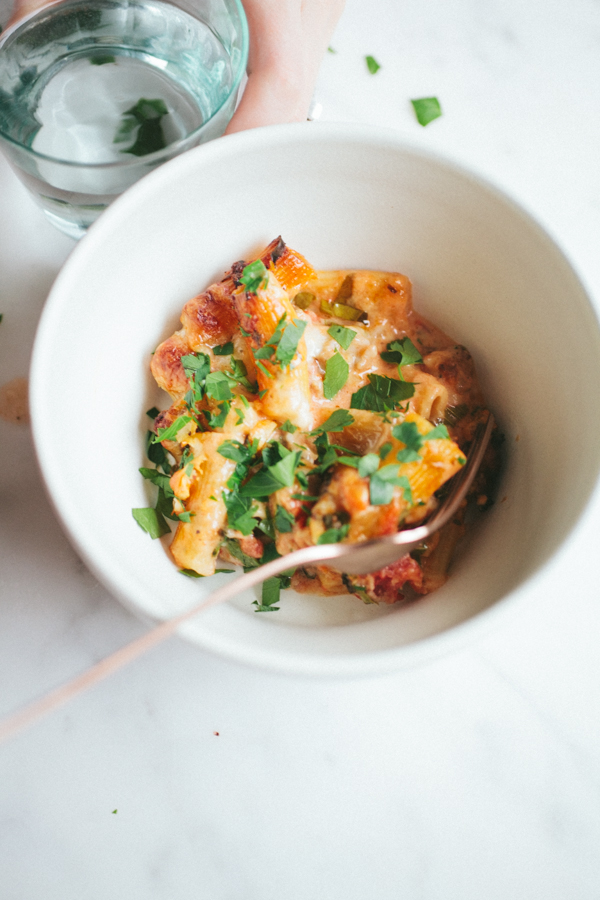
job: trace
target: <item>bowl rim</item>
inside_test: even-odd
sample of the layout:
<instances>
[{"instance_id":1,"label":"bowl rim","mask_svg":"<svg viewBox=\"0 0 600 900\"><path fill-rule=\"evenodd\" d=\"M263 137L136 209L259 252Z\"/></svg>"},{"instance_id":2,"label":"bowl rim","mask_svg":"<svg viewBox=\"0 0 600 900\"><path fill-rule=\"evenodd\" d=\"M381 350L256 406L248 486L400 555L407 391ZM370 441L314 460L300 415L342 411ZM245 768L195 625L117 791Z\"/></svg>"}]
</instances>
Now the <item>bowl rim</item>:
<instances>
[{"instance_id":1,"label":"bowl rim","mask_svg":"<svg viewBox=\"0 0 600 900\"><path fill-rule=\"evenodd\" d=\"M80 540L70 520L69 504L60 492L52 489L52 474L45 460L44 437L41 423L44 400L44 373L41 360L46 334L62 303L63 286L85 265L85 259L114 227L125 219L163 184L180 180L180 173L253 150L292 143L325 140L389 148L427 160L462 177L507 206L547 243L581 289L600 331L598 312L585 285L572 262L551 235L526 208L483 176L451 158L412 141L395 129L352 123L312 122L268 126L223 137L194 148L166 163L136 183L114 201L75 247L52 286L37 328L30 367L30 406L34 448L44 487L63 530L88 567L109 592L138 618L148 624L158 622L135 603L101 565L98 558L102 553L95 553ZM377 676L422 665L464 648L500 626L525 598L535 599L536 585L553 567L560 566L576 540L600 494L599 474L574 522L550 558L533 571L517 586L486 608L439 632L398 647L360 652L338 653L318 651L311 655L250 646L230 648L226 641L200 642L188 636L184 626L177 634L200 649L238 663L288 675L344 678Z\"/></svg>"}]
</instances>

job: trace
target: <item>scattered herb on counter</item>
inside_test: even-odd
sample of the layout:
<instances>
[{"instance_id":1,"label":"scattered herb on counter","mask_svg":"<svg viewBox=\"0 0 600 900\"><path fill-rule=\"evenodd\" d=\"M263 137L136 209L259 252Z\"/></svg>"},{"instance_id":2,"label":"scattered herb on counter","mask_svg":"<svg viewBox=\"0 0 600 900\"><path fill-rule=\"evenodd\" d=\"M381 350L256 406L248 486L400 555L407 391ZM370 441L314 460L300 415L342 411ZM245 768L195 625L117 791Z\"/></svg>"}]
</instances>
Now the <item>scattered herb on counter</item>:
<instances>
[{"instance_id":1,"label":"scattered herb on counter","mask_svg":"<svg viewBox=\"0 0 600 900\"><path fill-rule=\"evenodd\" d=\"M368 70L372 74L376 74L381 67L378 63L373 56L367 55L369 56L365 56L365 60Z\"/></svg>"},{"instance_id":2,"label":"scattered herb on counter","mask_svg":"<svg viewBox=\"0 0 600 900\"><path fill-rule=\"evenodd\" d=\"M411 101L417 120L421 126L425 126L435 119L442 115L441 107L437 97L423 97L425 98L413 99Z\"/></svg>"}]
</instances>

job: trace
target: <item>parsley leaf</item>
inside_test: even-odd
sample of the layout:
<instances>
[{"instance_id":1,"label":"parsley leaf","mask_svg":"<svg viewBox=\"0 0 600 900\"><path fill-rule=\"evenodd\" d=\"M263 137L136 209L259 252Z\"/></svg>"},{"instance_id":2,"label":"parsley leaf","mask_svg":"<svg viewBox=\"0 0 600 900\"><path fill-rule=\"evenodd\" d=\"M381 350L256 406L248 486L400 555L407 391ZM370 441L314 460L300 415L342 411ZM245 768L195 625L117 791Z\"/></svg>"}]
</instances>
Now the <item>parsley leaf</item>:
<instances>
[{"instance_id":1,"label":"parsley leaf","mask_svg":"<svg viewBox=\"0 0 600 900\"><path fill-rule=\"evenodd\" d=\"M264 467L260 470L245 484L240 488L240 495L258 498L266 497L283 487L292 487L295 479L295 470L299 462L302 451L292 452L280 444L276 444L277 450L280 458L274 462L274 455L273 444L268 450L263 452Z\"/></svg>"},{"instance_id":2,"label":"parsley leaf","mask_svg":"<svg viewBox=\"0 0 600 900\"><path fill-rule=\"evenodd\" d=\"M161 119L170 112L162 99L149 99L141 98L136 104L122 114L122 122L112 143L121 143L128 140L133 136L133 132L137 129L137 135L132 146L120 152L141 156L163 149L167 146Z\"/></svg>"},{"instance_id":3,"label":"parsley leaf","mask_svg":"<svg viewBox=\"0 0 600 900\"><path fill-rule=\"evenodd\" d=\"M160 411L157 407L153 407L146 411L146 415L153 420L159 415ZM1 322L1 318L0 316L0 320Z\"/></svg>"},{"instance_id":4,"label":"parsley leaf","mask_svg":"<svg viewBox=\"0 0 600 900\"><path fill-rule=\"evenodd\" d=\"M170 476L162 474L156 469L141 467L139 470L143 477L163 490L167 496L174 496L173 490L170 486Z\"/></svg>"},{"instance_id":5,"label":"parsley leaf","mask_svg":"<svg viewBox=\"0 0 600 900\"><path fill-rule=\"evenodd\" d=\"M151 508L133 508L132 515L140 527L149 534L152 539L157 539L171 531L163 516L157 509Z\"/></svg>"},{"instance_id":6,"label":"parsley leaf","mask_svg":"<svg viewBox=\"0 0 600 900\"><path fill-rule=\"evenodd\" d=\"M336 409L324 423L310 433L313 436L330 432L338 432L353 424L355 420L353 416L346 409Z\"/></svg>"},{"instance_id":7,"label":"parsley leaf","mask_svg":"<svg viewBox=\"0 0 600 900\"><path fill-rule=\"evenodd\" d=\"M237 491L235 491L229 494L223 493L223 498L227 511L228 524L231 528L240 532L245 536L249 535L257 526L258 522L253 513L254 504L252 498L241 497Z\"/></svg>"},{"instance_id":8,"label":"parsley leaf","mask_svg":"<svg viewBox=\"0 0 600 900\"><path fill-rule=\"evenodd\" d=\"M240 281L248 292L255 293L260 288L265 286L268 276L267 270L262 260L258 259L244 267L240 279Z\"/></svg>"},{"instance_id":9,"label":"parsley leaf","mask_svg":"<svg viewBox=\"0 0 600 900\"><path fill-rule=\"evenodd\" d=\"M342 355L336 351L333 356L326 361L326 367L325 376L323 384L323 391L325 399L331 399L343 388L347 381L349 373L349 365Z\"/></svg>"},{"instance_id":10,"label":"parsley leaf","mask_svg":"<svg viewBox=\"0 0 600 900\"><path fill-rule=\"evenodd\" d=\"M281 533L290 533L292 530L295 523L295 518L291 513L282 506L278 505L274 519L275 529Z\"/></svg>"},{"instance_id":11,"label":"parsley leaf","mask_svg":"<svg viewBox=\"0 0 600 900\"><path fill-rule=\"evenodd\" d=\"M404 498L408 503L412 504L412 494L409 481L406 477L399 475L399 466L396 464L388 464L372 474L370 480L370 503L373 505L385 505L391 502L394 492L394 487L398 486L403 488Z\"/></svg>"},{"instance_id":12,"label":"parsley leaf","mask_svg":"<svg viewBox=\"0 0 600 900\"><path fill-rule=\"evenodd\" d=\"M334 324L329 328L327 333L344 349L348 349L350 345L358 333L354 330L341 325Z\"/></svg>"},{"instance_id":13,"label":"parsley leaf","mask_svg":"<svg viewBox=\"0 0 600 900\"><path fill-rule=\"evenodd\" d=\"M322 533L317 540L317 544L326 544L337 543L343 540L347 535L350 527L348 523L338 528L331 528Z\"/></svg>"},{"instance_id":14,"label":"parsley leaf","mask_svg":"<svg viewBox=\"0 0 600 900\"><path fill-rule=\"evenodd\" d=\"M256 612L278 611L280 607L275 605L280 601L281 581L279 576L275 576L265 580L262 585L261 600L260 605L257 600L252 603L257 607Z\"/></svg>"},{"instance_id":15,"label":"parsley leaf","mask_svg":"<svg viewBox=\"0 0 600 900\"><path fill-rule=\"evenodd\" d=\"M370 74L376 74L381 67L375 59L374 57L369 55L370 56L365 56L365 61Z\"/></svg>"},{"instance_id":16,"label":"parsley leaf","mask_svg":"<svg viewBox=\"0 0 600 900\"><path fill-rule=\"evenodd\" d=\"M249 463L254 455L255 451L253 446L248 447L240 442L233 440L225 440L220 445L217 450L220 455L237 463Z\"/></svg>"},{"instance_id":17,"label":"parsley leaf","mask_svg":"<svg viewBox=\"0 0 600 900\"><path fill-rule=\"evenodd\" d=\"M380 460L378 454L374 453L368 453L359 460L357 465L358 473L361 477L367 477L373 474L379 468Z\"/></svg>"},{"instance_id":18,"label":"parsley leaf","mask_svg":"<svg viewBox=\"0 0 600 900\"><path fill-rule=\"evenodd\" d=\"M435 119L442 115L441 107L437 97L425 97L411 100L417 120L421 126L425 126Z\"/></svg>"},{"instance_id":19,"label":"parsley leaf","mask_svg":"<svg viewBox=\"0 0 600 900\"><path fill-rule=\"evenodd\" d=\"M350 409L363 409L382 412L393 408L402 401L414 396L415 388L413 384L374 374L368 374L370 384L364 386L352 395Z\"/></svg>"},{"instance_id":20,"label":"parsley leaf","mask_svg":"<svg viewBox=\"0 0 600 900\"><path fill-rule=\"evenodd\" d=\"M296 352L300 340L307 325L307 322L297 319L287 325L278 343L276 354L276 358L283 367L289 366Z\"/></svg>"},{"instance_id":21,"label":"parsley leaf","mask_svg":"<svg viewBox=\"0 0 600 900\"><path fill-rule=\"evenodd\" d=\"M406 337L400 340L395 340L387 344L387 349L379 354L384 361L391 363L396 363L400 365L408 365L422 363L422 357L410 338Z\"/></svg>"},{"instance_id":22,"label":"parsley leaf","mask_svg":"<svg viewBox=\"0 0 600 900\"><path fill-rule=\"evenodd\" d=\"M444 424L440 424L431 429L424 437L425 441L436 439L451 439L447 428Z\"/></svg>"},{"instance_id":23,"label":"parsley leaf","mask_svg":"<svg viewBox=\"0 0 600 900\"><path fill-rule=\"evenodd\" d=\"M224 425L230 410L230 401L224 401L219 407L220 412L218 414L207 412L207 417L210 428L222 428Z\"/></svg>"},{"instance_id":24,"label":"parsley leaf","mask_svg":"<svg viewBox=\"0 0 600 900\"><path fill-rule=\"evenodd\" d=\"M298 430L296 426L288 419L279 427L284 431L290 434L294 434Z\"/></svg>"},{"instance_id":25,"label":"parsley leaf","mask_svg":"<svg viewBox=\"0 0 600 900\"><path fill-rule=\"evenodd\" d=\"M421 460L419 452L424 442L423 438L414 422L405 422L392 428L392 433L395 438L405 444L405 448L401 450L397 453L398 462L405 463Z\"/></svg>"},{"instance_id":26,"label":"parsley leaf","mask_svg":"<svg viewBox=\"0 0 600 900\"><path fill-rule=\"evenodd\" d=\"M241 360L236 358L232 358L229 369L226 373L229 378L246 388L252 393L256 393L257 389L257 385L251 383L247 377L247 369L245 363Z\"/></svg>"},{"instance_id":27,"label":"parsley leaf","mask_svg":"<svg viewBox=\"0 0 600 900\"><path fill-rule=\"evenodd\" d=\"M221 345L217 345L212 348L212 351L215 356L227 356L232 355L234 351L234 347L231 341Z\"/></svg>"},{"instance_id":28,"label":"parsley leaf","mask_svg":"<svg viewBox=\"0 0 600 900\"><path fill-rule=\"evenodd\" d=\"M154 436L153 443L159 443L165 440L175 440L179 431L187 424L192 421L192 417L187 415L182 415L177 418L170 426L164 429L159 429L158 434Z\"/></svg>"},{"instance_id":29,"label":"parsley leaf","mask_svg":"<svg viewBox=\"0 0 600 900\"><path fill-rule=\"evenodd\" d=\"M220 401L233 399L233 395L230 388L229 380L224 372L216 371L208 374L205 380L205 387L206 395L211 398Z\"/></svg>"}]
</instances>

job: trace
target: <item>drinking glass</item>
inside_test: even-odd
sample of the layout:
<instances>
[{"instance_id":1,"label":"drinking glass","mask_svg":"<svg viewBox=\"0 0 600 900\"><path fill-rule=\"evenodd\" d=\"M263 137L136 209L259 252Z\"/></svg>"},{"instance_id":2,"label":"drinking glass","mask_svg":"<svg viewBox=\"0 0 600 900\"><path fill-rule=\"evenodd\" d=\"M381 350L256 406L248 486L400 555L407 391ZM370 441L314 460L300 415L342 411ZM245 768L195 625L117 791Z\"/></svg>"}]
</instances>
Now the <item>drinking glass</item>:
<instances>
[{"instance_id":1,"label":"drinking glass","mask_svg":"<svg viewBox=\"0 0 600 900\"><path fill-rule=\"evenodd\" d=\"M234 111L248 53L248 28L241 0L59 0L17 23L0 36L0 147L50 221L66 234L78 239L116 196L155 167L198 144L222 135Z\"/></svg>"}]
</instances>

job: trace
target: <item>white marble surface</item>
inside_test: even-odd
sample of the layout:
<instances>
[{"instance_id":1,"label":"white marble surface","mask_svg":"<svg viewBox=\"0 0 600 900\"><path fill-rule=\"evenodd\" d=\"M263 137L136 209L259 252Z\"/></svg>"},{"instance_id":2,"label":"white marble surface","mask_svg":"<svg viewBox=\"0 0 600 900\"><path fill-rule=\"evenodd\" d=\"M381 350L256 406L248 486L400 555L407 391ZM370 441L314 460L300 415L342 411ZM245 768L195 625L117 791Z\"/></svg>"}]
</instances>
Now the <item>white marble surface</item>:
<instances>
[{"instance_id":1,"label":"white marble surface","mask_svg":"<svg viewBox=\"0 0 600 900\"><path fill-rule=\"evenodd\" d=\"M568 562L575 574L562 591L543 591L477 643L419 669L361 682L290 679L234 666L175 639L0 749L0 897L4 900L314 900L539 900L596 900L600 895L600 622L596 534L570 548ZM522 203L560 243L600 306L600 4L595 0L428 0L350 0L324 63L318 91L324 118L384 124L477 170ZM144 629L89 574L62 534L37 475L28 427L0 423L0 715L77 673ZM47 223L4 163L0 163L0 383L26 375L36 323L47 291L73 245ZM409 98L436 94L445 115L424 129L414 121ZM371 77L364 64L365 53L376 56L382 69ZM75 434L76 410L65 410L65 432Z\"/></svg>"}]
</instances>

